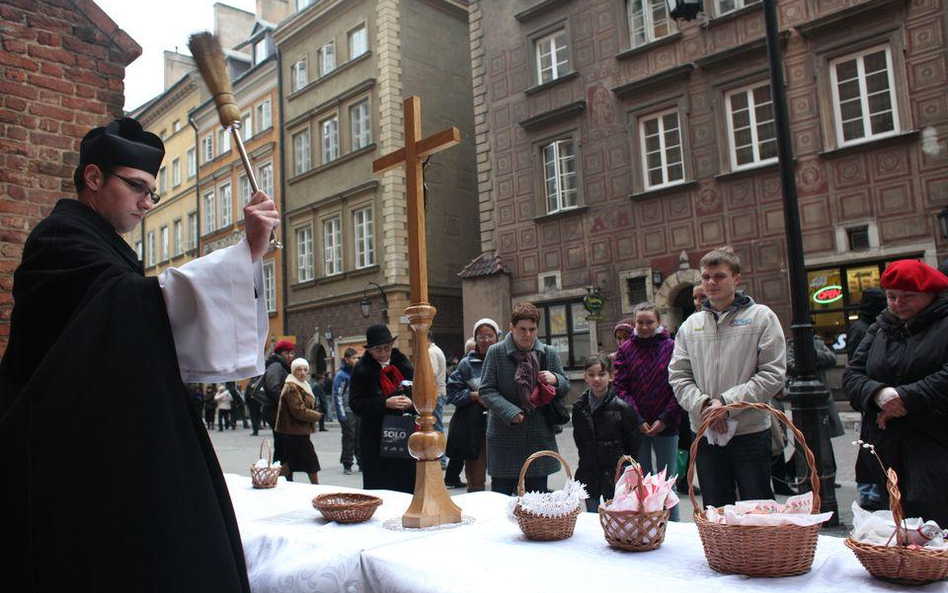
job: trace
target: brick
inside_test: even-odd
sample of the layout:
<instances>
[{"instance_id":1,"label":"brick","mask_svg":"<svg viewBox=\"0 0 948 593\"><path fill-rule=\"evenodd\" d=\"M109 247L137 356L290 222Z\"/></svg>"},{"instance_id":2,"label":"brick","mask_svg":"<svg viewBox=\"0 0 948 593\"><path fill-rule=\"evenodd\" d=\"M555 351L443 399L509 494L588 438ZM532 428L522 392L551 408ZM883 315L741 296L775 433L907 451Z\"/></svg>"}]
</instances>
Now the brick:
<instances>
[{"instance_id":1,"label":"brick","mask_svg":"<svg viewBox=\"0 0 948 593\"><path fill-rule=\"evenodd\" d=\"M72 122L74 119L75 111L49 105L35 104L35 103L29 106L29 113L40 116L56 119L65 122Z\"/></svg>"},{"instance_id":2,"label":"brick","mask_svg":"<svg viewBox=\"0 0 948 593\"><path fill-rule=\"evenodd\" d=\"M62 39L60 35L49 31L41 30L37 32L36 42L40 44L53 47L60 47L62 43Z\"/></svg>"},{"instance_id":3,"label":"brick","mask_svg":"<svg viewBox=\"0 0 948 593\"><path fill-rule=\"evenodd\" d=\"M61 126L58 121L47 118L41 118L38 127L41 131L50 133L55 134L59 134Z\"/></svg>"},{"instance_id":4,"label":"brick","mask_svg":"<svg viewBox=\"0 0 948 593\"><path fill-rule=\"evenodd\" d=\"M68 69L65 74L65 78L73 82L86 84L96 87L101 87L106 85L106 82L104 78L88 70L74 69Z\"/></svg>"},{"instance_id":5,"label":"brick","mask_svg":"<svg viewBox=\"0 0 948 593\"><path fill-rule=\"evenodd\" d=\"M39 132L30 132L30 141L34 144L67 150L73 149L73 138L65 138L61 136Z\"/></svg>"},{"instance_id":6,"label":"brick","mask_svg":"<svg viewBox=\"0 0 948 593\"><path fill-rule=\"evenodd\" d=\"M39 45L30 45L28 48L28 54L33 57L45 60L48 60L67 65L72 65L76 64L76 57L68 51L62 49Z\"/></svg>"},{"instance_id":7,"label":"brick","mask_svg":"<svg viewBox=\"0 0 948 593\"><path fill-rule=\"evenodd\" d=\"M20 54L26 53L27 49L27 45L23 41L15 39L7 39L3 41L3 49L7 52L13 53Z\"/></svg>"},{"instance_id":8,"label":"brick","mask_svg":"<svg viewBox=\"0 0 948 593\"><path fill-rule=\"evenodd\" d=\"M103 61L97 60L88 56L81 55L77 55L75 58L75 64L79 67L88 69L93 70L97 69L99 63Z\"/></svg>"},{"instance_id":9,"label":"brick","mask_svg":"<svg viewBox=\"0 0 948 593\"><path fill-rule=\"evenodd\" d=\"M2 215L0 218L0 229L15 229L26 230L28 227L28 223L26 218L22 216L12 215Z\"/></svg>"},{"instance_id":10,"label":"brick","mask_svg":"<svg viewBox=\"0 0 948 593\"><path fill-rule=\"evenodd\" d=\"M27 132L24 128L17 126L10 125L12 126L7 126L6 137L12 140L23 141L27 141Z\"/></svg>"},{"instance_id":11,"label":"brick","mask_svg":"<svg viewBox=\"0 0 948 593\"><path fill-rule=\"evenodd\" d=\"M99 60L97 67L98 71L104 75L120 78L124 78L125 68L120 63L104 60Z\"/></svg>"},{"instance_id":12,"label":"brick","mask_svg":"<svg viewBox=\"0 0 948 593\"><path fill-rule=\"evenodd\" d=\"M100 102L77 98L69 97L63 97L62 106L67 108L74 109L91 113L96 113L101 114L105 112L105 106ZM3 90L2 83L0 83L0 93Z\"/></svg>"},{"instance_id":13,"label":"brick","mask_svg":"<svg viewBox=\"0 0 948 593\"><path fill-rule=\"evenodd\" d=\"M76 124L87 127L95 127L99 124L100 118L93 114L81 111L76 111Z\"/></svg>"},{"instance_id":14,"label":"brick","mask_svg":"<svg viewBox=\"0 0 948 593\"><path fill-rule=\"evenodd\" d=\"M106 90L104 89L97 90L97 98L104 103L111 105L118 105L120 106L124 104L124 94L120 92Z\"/></svg>"},{"instance_id":15,"label":"brick","mask_svg":"<svg viewBox=\"0 0 948 593\"><path fill-rule=\"evenodd\" d=\"M103 47L86 42L74 37L63 37L63 48L68 51L88 55L96 58L103 59L108 55L108 51Z\"/></svg>"},{"instance_id":16,"label":"brick","mask_svg":"<svg viewBox=\"0 0 948 593\"><path fill-rule=\"evenodd\" d=\"M75 88L73 84L64 80L41 75L40 74L28 75L28 81L32 84L44 88L61 92L67 94L72 94Z\"/></svg>"},{"instance_id":17,"label":"brick","mask_svg":"<svg viewBox=\"0 0 948 593\"><path fill-rule=\"evenodd\" d=\"M81 84L76 85L75 95L81 98L94 99L96 95L96 89L90 86L85 85Z\"/></svg>"},{"instance_id":18,"label":"brick","mask_svg":"<svg viewBox=\"0 0 948 593\"><path fill-rule=\"evenodd\" d=\"M16 111L23 111L27 105L27 101L19 97L7 96L4 100L4 105L9 109Z\"/></svg>"},{"instance_id":19,"label":"brick","mask_svg":"<svg viewBox=\"0 0 948 593\"><path fill-rule=\"evenodd\" d=\"M0 212L11 213L26 213L24 212L17 212L16 207L29 208L29 205L24 202L26 199L26 191L22 186L8 185L6 188L6 194L9 199L4 199L0 200Z\"/></svg>"},{"instance_id":20,"label":"brick","mask_svg":"<svg viewBox=\"0 0 948 593\"><path fill-rule=\"evenodd\" d=\"M119 78L109 78L108 82L108 86L109 90L119 92L124 92L124 83L123 79Z\"/></svg>"},{"instance_id":21,"label":"brick","mask_svg":"<svg viewBox=\"0 0 948 593\"><path fill-rule=\"evenodd\" d=\"M52 18L55 13L54 9L45 6L44 11L47 14L32 14L28 15L27 20L29 26L37 29L38 34L40 31L53 32L68 34L72 33L72 25L60 19Z\"/></svg>"},{"instance_id":22,"label":"brick","mask_svg":"<svg viewBox=\"0 0 948 593\"><path fill-rule=\"evenodd\" d=\"M61 126L61 133L65 135L70 136L77 138L80 138L86 134L89 130L89 126L81 125L77 125L69 123L63 123Z\"/></svg>"},{"instance_id":23,"label":"brick","mask_svg":"<svg viewBox=\"0 0 948 593\"><path fill-rule=\"evenodd\" d=\"M40 71L42 74L54 77L63 77L65 72L62 66L55 64L51 62L42 62Z\"/></svg>"}]
</instances>

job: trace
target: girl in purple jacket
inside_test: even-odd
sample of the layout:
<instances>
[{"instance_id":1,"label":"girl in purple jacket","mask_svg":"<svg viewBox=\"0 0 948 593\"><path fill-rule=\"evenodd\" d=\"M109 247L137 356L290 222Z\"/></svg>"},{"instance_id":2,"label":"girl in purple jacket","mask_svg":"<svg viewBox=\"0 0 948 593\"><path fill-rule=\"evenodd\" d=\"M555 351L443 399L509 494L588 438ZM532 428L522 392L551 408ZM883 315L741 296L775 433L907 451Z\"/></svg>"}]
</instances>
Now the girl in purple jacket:
<instances>
[{"instance_id":1,"label":"girl in purple jacket","mask_svg":"<svg viewBox=\"0 0 948 593\"><path fill-rule=\"evenodd\" d=\"M617 395L633 407L641 439L641 444L637 459L644 472L657 472L665 469L667 474L673 474L677 468L677 444L681 410L668 381L668 368L674 349L674 342L661 324L659 310L649 302L637 306L634 313L635 327L634 335L621 346L616 354L614 366L614 385ZM671 509L670 520L679 521L679 510L676 506Z\"/></svg>"}]
</instances>

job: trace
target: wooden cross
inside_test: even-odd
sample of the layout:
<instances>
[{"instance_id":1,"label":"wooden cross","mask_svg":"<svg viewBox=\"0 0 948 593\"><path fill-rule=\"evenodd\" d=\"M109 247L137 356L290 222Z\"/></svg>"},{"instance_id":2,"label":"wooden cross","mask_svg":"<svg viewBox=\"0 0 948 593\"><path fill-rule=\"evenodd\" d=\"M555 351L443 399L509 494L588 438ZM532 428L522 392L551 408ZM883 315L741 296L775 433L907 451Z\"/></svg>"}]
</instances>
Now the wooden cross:
<instances>
[{"instance_id":1,"label":"wooden cross","mask_svg":"<svg viewBox=\"0 0 948 593\"><path fill-rule=\"evenodd\" d=\"M437 312L428 302L424 193L423 188L423 158L456 145L461 141L458 128L452 127L427 138L422 138L420 100L418 96L409 96L404 103L405 144L403 148L373 161L373 173L380 174L404 164L407 176L409 268L411 305L405 312L414 336L413 360L414 372L412 400L420 416L418 422L420 429L409 438L409 450L417 460L413 501L402 518L403 527L417 528L461 522L461 512L447 493L439 460L445 449L446 440L443 434L434 430L434 412L437 400L434 378L428 353L427 333Z\"/></svg>"}]
</instances>

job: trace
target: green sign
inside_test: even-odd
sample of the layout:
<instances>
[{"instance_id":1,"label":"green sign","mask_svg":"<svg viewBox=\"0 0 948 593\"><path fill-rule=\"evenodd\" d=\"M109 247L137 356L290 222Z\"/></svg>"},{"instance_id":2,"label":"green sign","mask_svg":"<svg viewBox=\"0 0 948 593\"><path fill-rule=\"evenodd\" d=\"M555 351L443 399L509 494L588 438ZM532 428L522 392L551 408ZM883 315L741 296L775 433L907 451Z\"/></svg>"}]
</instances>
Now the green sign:
<instances>
[{"instance_id":1,"label":"green sign","mask_svg":"<svg viewBox=\"0 0 948 593\"><path fill-rule=\"evenodd\" d=\"M584 317L588 321L593 321L600 322L605 320L604 316L599 314L591 314Z\"/></svg>"},{"instance_id":2,"label":"green sign","mask_svg":"<svg viewBox=\"0 0 948 593\"><path fill-rule=\"evenodd\" d=\"M592 314L598 314L603 309L605 300L603 296L598 292L591 292L585 296L583 300L584 308Z\"/></svg>"}]
</instances>

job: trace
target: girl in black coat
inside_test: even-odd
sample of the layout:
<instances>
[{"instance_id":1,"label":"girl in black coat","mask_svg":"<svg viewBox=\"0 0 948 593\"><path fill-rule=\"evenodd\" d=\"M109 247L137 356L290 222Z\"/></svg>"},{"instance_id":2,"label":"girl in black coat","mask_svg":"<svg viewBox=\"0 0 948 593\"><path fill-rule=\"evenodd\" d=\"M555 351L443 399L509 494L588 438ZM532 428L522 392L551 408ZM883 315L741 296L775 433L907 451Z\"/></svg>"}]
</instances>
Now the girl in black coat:
<instances>
[{"instance_id":1,"label":"girl in black coat","mask_svg":"<svg viewBox=\"0 0 948 593\"><path fill-rule=\"evenodd\" d=\"M398 415L413 411L411 399L403 395L394 395L398 381L393 386L391 377L398 376L405 380L412 380L413 368L406 356L393 347L394 339L386 325L379 324L368 328L366 350L352 372L350 384L350 405L353 412L361 419L358 436L362 454L363 489L387 489L411 493L414 489L416 463L414 459L383 458L380 454L382 422L386 414ZM394 366L392 371L386 371L383 379L383 367Z\"/></svg>"},{"instance_id":2,"label":"girl in black coat","mask_svg":"<svg viewBox=\"0 0 948 593\"><path fill-rule=\"evenodd\" d=\"M587 511L597 512L600 496L607 500L613 497L615 485L615 471L619 458L623 455L637 456L639 447L638 432L634 410L625 402L617 397L610 381L611 363L610 358L602 353L587 358L585 366L585 377L588 387L573 406L572 419L574 428L573 435L579 454L579 465L575 475L576 480L586 485L589 497L586 501Z\"/></svg>"}]
</instances>

